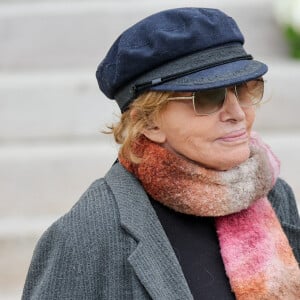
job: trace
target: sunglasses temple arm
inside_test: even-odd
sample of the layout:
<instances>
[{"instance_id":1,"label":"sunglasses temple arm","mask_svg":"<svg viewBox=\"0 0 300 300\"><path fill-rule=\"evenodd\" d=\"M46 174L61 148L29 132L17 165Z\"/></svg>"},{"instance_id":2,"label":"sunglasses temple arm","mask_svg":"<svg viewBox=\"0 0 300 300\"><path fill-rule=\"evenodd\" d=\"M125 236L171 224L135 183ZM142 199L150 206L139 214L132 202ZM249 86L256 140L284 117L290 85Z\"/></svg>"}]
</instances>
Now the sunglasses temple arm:
<instances>
[{"instance_id":1,"label":"sunglasses temple arm","mask_svg":"<svg viewBox=\"0 0 300 300\"><path fill-rule=\"evenodd\" d=\"M187 97L181 96L183 97L171 97L166 100L192 100L193 98L193 96L185 96Z\"/></svg>"}]
</instances>

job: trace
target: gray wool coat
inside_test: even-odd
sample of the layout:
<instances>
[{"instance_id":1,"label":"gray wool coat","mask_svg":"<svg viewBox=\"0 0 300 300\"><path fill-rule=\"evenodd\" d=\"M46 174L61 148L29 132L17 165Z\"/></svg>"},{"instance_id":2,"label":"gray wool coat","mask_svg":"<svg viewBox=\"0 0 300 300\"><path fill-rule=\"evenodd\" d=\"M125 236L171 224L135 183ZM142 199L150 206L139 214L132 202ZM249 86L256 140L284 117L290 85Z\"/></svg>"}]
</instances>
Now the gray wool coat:
<instances>
[{"instance_id":1,"label":"gray wool coat","mask_svg":"<svg viewBox=\"0 0 300 300\"><path fill-rule=\"evenodd\" d=\"M116 300L120 299L137 300L149 299L164 300L183 300L193 299L178 261L167 237L145 192L139 182L117 162L104 178L96 180L88 189L70 211L58 220L43 234L36 247L28 273L23 293L22 300L90 300L95 299ZM270 193L269 198L280 220L296 256L300 261L300 223L293 193L287 184L282 180L278 179L276 185Z\"/></svg>"}]
</instances>

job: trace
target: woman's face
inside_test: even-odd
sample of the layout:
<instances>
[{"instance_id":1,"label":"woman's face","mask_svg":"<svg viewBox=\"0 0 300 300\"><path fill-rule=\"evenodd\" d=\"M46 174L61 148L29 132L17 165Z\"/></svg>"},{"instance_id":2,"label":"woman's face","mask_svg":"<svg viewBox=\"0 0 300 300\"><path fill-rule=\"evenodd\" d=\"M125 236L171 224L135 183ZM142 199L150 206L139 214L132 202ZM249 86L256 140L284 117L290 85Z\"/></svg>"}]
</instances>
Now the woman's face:
<instances>
[{"instance_id":1,"label":"woman's face","mask_svg":"<svg viewBox=\"0 0 300 300\"><path fill-rule=\"evenodd\" d=\"M218 170L228 170L238 165L246 160L250 155L249 142L251 129L255 118L255 106L247 107L241 107L234 93L229 89L223 106L219 111L207 116L199 116L194 113L192 100L180 100L170 101L154 123L154 127L143 132L149 139L160 144L164 147L175 153L206 167ZM191 95L184 93L184 96Z\"/></svg>"}]
</instances>

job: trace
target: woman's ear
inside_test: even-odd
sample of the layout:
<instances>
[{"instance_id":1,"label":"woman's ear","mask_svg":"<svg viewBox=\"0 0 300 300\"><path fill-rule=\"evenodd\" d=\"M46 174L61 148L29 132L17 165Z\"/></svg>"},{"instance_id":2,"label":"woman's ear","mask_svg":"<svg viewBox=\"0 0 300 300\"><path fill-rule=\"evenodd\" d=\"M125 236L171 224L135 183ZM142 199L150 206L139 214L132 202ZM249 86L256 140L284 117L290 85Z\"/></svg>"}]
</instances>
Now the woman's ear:
<instances>
[{"instance_id":1,"label":"woman's ear","mask_svg":"<svg viewBox=\"0 0 300 300\"><path fill-rule=\"evenodd\" d=\"M148 138L150 140L156 143L162 144L163 143L166 141L166 136L164 132L161 128L160 123L158 120L151 120L147 126L142 130L142 134ZM137 114L137 111L134 109L131 110L130 115L131 118L135 118Z\"/></svg>"},{"instance_id":2,"label":"woman's ear","mask_svg":"<svg viewBox=\"0 0 300 300\"><path fill-rule=\"evenodd\" d=\"M166 136L163 130L158 126L154 124L152 125L154 126L150 126L142 130L142 133L150 140L156 143L162 144L165 143L166 139Z\"/></svg>"}]
</instances>

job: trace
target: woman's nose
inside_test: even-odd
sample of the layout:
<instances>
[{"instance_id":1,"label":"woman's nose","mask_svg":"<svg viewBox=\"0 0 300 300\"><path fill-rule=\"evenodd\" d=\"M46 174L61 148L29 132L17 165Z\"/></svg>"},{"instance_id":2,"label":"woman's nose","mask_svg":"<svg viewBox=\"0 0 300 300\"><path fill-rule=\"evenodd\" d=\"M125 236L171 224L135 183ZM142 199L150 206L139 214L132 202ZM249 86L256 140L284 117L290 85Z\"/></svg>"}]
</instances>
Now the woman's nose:
<instances>
[{"instance_id":1,"label":"woman's nose","mask_svg":"<svg viewBox=\"0 0 300 300\"><path fill-rule=\"evenodd\" d=\"M245 119L245 113L241 106L240 105L235 87L233 87L227 89L226 98L224 101L224 103L221 111L222 115L222 120L227 121L227 120L238 121Z\"/></svg>"}]
</instances>

